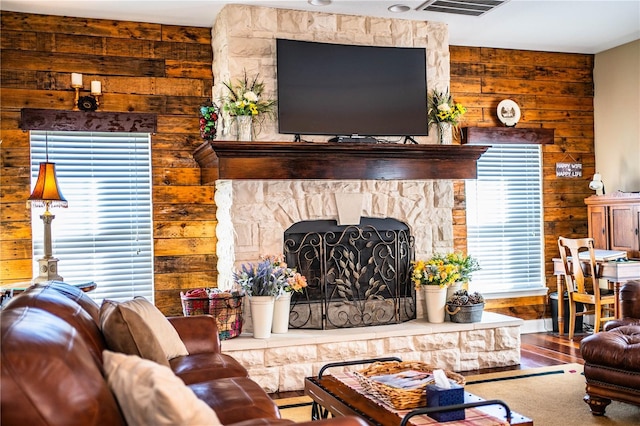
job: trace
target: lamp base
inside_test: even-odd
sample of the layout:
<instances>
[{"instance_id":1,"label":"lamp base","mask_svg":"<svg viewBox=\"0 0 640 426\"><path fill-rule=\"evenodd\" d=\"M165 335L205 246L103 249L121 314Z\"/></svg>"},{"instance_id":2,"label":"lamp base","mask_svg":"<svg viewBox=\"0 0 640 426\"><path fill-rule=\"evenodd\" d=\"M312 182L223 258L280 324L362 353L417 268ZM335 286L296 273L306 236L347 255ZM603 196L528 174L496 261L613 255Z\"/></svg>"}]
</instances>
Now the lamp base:
<instances>
[{"instance_id":1,"label":"lamp base","mask_svg":"<svg viewBox=\"0 0 640 426\"><path fill-rule=\"evenodd\" d=\"M33 279L33 283L38 283L55 280L56 281L63 281L63 278L57 273L58 269L57 264L59 259L50 257L48 258L42 258L38 260L39 266L39 275Z\"/></svg>"}]
</instances>

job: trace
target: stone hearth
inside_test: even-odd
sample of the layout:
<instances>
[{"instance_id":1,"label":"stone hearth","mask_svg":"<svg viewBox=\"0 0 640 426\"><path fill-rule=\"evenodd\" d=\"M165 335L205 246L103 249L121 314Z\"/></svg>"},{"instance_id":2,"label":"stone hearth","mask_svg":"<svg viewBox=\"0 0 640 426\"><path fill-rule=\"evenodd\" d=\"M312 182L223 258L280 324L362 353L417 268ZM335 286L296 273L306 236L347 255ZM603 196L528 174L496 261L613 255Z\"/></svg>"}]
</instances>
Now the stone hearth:
<instances>
[{"instance_id":1,"label":"stone hearth","mask_svg":"<svg viewBox=\"0 0 640 426\"><path fill-rule=\"evenodd\" d=\"M269 339L255 339L247 332L236 338L222 341L222 350L235 358L247 368L252 379L259 383L268 392L303 390L305 377L316 375L323 365L330 362L396 356L404 360L416 360L454 371L465 371L483 368L517 365L520 361L520 330L523 320L485 311L481 323L462 324L452 323L433 324L419 319L400 324L335 330L291 330L284 334L272 334Z\"/></svg>"}]
</instances>

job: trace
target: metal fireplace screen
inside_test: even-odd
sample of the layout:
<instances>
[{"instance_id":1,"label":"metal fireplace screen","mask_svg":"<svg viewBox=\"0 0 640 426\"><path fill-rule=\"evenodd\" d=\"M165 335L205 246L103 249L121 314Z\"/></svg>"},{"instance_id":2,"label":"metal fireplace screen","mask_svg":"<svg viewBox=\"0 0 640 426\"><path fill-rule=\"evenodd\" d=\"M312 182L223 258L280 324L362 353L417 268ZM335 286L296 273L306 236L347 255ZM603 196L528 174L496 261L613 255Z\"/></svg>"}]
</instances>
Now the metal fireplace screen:
<instances>
[{"instance_id":1,"label":"metal fireplace screen","mask_svg":"<svg viewBox=\"0 0 640 426\"><path fill-rule=\"evenodd\" d=\"M413 258L413 239L406 224L394 219L362 218L360 225L338 226L334 220L299 221L284 232L284 254L288 266L294 267L307 278L308 285L302 293L294 293L292 297L290 320L290 328L330 329L371 326L400 323L415 318L415 292L410 280L410 263Z\"/></svg>"}]
</instances>

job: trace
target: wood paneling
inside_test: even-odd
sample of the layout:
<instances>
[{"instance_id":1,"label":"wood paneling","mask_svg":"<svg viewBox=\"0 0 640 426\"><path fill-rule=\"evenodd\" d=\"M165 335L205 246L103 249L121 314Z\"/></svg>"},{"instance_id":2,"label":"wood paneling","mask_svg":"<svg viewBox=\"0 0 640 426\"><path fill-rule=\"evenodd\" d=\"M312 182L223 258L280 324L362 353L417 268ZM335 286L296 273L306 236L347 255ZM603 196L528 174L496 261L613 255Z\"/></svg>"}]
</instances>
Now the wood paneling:
<instances>
[{"instance_id":1,"label":"wood paneling","mask_svg":"<svg viewBox=\"0 0 640 426\"><path fill-rule=\"evenodd\" d=\"M462 126L490 127L501 126L496 114L497 104L504 99L513 99L521 108L521 119L516 128L554 129L554 143L543 147L543 188L545 271L547 286L554 292L556 288L551 259L558 255L557 236L578 237L587 236L587 211L583 199L593 193L587 187L595 168L593 109L593 55L572 54L485 48L451 46L451 91L454 99L469 109ZM488 310L515 315L525 319L538 318L547 302L540 299L525 298L494 301L487 306ZM560 178L555 176L555 162L577 161L583 164L583 176L579 178ZM454 229L456 249L466 251L466 241L461 236L466 235L466 226L456 219ZM454 218L464 215L464 190L457 188Z\"/></svg>"},{"instance_id":2,"label":"wood paneling","mask_svg":"<svg viewBox=\"0 0 640 426\"><path fill-rule=\"evenodd\" d=\"M70 72L83 73L86 90L92 80L101 80L104 93L99 111L157 113L157 132L152 136L154 223L161 225L154 234L157 251L155 261L156 304L167 314L181 314L179 291L200 286L214 287L217 274L215 267L215 238L210 231L215 222L215 207L210 186L198 186L198 166L191 154L199 144L197 106L207 102L213 82L211 28L171 26L158 24L51 16L1 11L0 121L2 182L0 197L0 242L0 282L31 280L30 231L31 212L23 205L30 191L28 134L19 130L21 108L71 109L74 93L70 86ZM544 172L545 244L547 281L553 292L556 286L549 261L557 252L557 236L579 237L587 234L586 207L579 202L593 193L587 188L595 163L593 133L593 55L587 55L451 46L451 91L455 99L469 109L464 126L500 126L494 110L502 99L511 98L519 104L522 114L520 126L554 129L554 144L544 146ZM466 250L464 181L455 182L454 239L456 249ZM583 163L583 178L555 178L554 163L563 161L567 155ZM493 307L526 318L537 318L542 301L525 299L525 305ZM215 163L213 168L202 171L204 180L211 180L218 173ZM196 229L205 230L201 236L192 235ZM183 235L178 229L185 223Z\"/></svg>"},{"instance_id":3,"label":"wood paneling","mask_svg":"<svg viewBox=\"0 0 640 426\"><path fill-rule=\"evenodd\" d=\"M215 225L215 209L212 186L200 186L200 171L191 154L201 142L198 125L198 107L208 102L213 81L212 70L211 28L205 28L27 14L2 11L0 22L3 32L0 42L0 96L2 185L0 203L2 213L0 217L0 282L29 281L32 276L30 211L24 205L30 191L29 134L20 130L20 111L24 108L46 108L69 117L78 114L88 117L89 113L71 111L75 92L70 86L70 72L83 73L84 95L93 79L101 81L103 93L96 116L122 117L125 122L136 115L157 117L157 127L144 130L152 133L152 158L156 304L166 315L180 315L182 311L179 295L181 290L203 286L216 286Z\"/></svg>"}]
</instances>

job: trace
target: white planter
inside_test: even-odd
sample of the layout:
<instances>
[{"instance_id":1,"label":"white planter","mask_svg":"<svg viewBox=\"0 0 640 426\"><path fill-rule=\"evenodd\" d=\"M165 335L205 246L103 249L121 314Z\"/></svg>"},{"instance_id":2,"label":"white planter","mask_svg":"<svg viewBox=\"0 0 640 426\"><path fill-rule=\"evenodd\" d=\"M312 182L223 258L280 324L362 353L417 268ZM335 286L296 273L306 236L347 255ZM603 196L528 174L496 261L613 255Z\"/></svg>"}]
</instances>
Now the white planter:
<instances>
[{"instance_id":1,"label":"white planter","mask_svg":"<svg viewBox=\"0 0 640 426\"><path fill-rule=\"evenodd\" d=\"M273 322L271 331L275 334L280 334L287 333L289 327L290 305L292 295L289 291L284 293L275 299L273 315Z\"/></svg>"},{"instance_id":2,"label":"white planter","mask_svg":"<svg viewBox=\"0 0 640 426\"><path fill-rule=\"evenodd\" d=\"M274 296L250 296L249 299L254 338L263 339L270 338L273 320L274 306Z\"/></svg>"},{"instance_id":3,"label":"white planter","mask_svg":"<svg viewBox=\"0 0 640 426\"><path fill-rule=\"evenodd\" d=\"M443 323L445 319L445 311L447 288L436 285L426 285L421 288L423 288L427 312L427 318L430 323Z\"/></svg>"},{"instance_id":4,"label":"white planter","mask_svg":"<svg viewBox=\"0 0 640 426\"><path fill-rule=\"evenodd\" d=\"M236 116L236 118L238 129L238 141L253 141L252 128L252 116L246 115Z\"/></svg>"}]
</instances>

